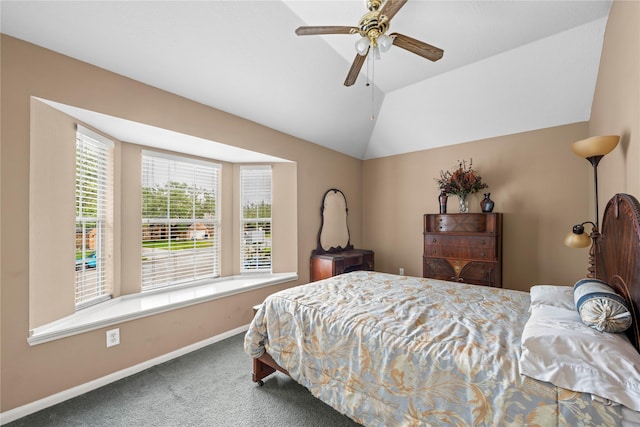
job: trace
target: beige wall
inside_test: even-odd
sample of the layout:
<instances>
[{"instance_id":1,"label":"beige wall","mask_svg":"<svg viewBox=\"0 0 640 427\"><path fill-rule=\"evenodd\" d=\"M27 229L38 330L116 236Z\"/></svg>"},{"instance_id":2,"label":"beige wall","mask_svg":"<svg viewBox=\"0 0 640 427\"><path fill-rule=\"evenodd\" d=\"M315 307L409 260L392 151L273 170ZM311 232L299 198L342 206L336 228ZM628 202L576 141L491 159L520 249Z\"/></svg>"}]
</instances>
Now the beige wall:
<instances>
[{"instance_id":1,"label":"beige wall","mask_svg":"<svg viewBox=\"0 0 640 427\"><path fill-rule=\"evenodd\" d=\"M221 112L5 36L2 37L1 222L1 383L3 412L250 322L251 306L276 289L269 288L121 324L121 345L108 349L104 348L104 329L31 347L27 343L29 310L28 207L29 160L29 96L36 96L297 161L297 190L298 269L302 282L308 280L308 255L315 246L321 196L327 188L338 187L346 193L350 211L349 222L353 244L376 250L376 270L395 272L402 266L408 274L421 275L421 252L422 214L437 211L435 178L440 170L470 156L488 184L498 211L505 213L504 280L506 286L526 290L532 283L569 283L586 272L587 251L562 248L561 239L574 222L592 218L591 168L587 162L572 155L569 145L578 138L604 133L622 133L622 145L602 161L600 169L600 192L604 201L617 191L640 195L639 163L640 91L638 77L640 3L616 1L611 9L591 122L474 142L451 147L362 162ZM472 199L472 209L479 210L479 197ZM449 209L455 209L455 200L450 200Z\"/></svg>"},{"instance_id":2,"label":"beige wall","mask_svg":"<svg viewBox=\"0 0 640 427\"><path fill-rule=\"evenodd\" d=\"M1 412L6 411L205 339L249 323L252 315L251 307L282 286L271 287L121 324L121 345L106 349L104 343L105 329L99 330L31 347L27 343L29 323L29 250L30 100L34 96L228 144L292 160L295 164L276 166L297 170L297 183L286 182L286 191L294 192L298 210L274 213L274 230L279 221L296 221L298 244L274 244L274 250L289 252L296 260L301 284L309 279L309 255L315 247L320 218L321 197L328 188L340 187L349 199L351 236L356 245L362 245L361 161L134 81L3 35L1 57L2 116L1 143L1 249L2 255L1 286ZM122 218L123 234L133 226L130 219ZM122 154L124 164L131 158L126 150ZM247 365L247 379L251 373Z\"/></svg>"},{"instance_id":3,"label":"beige wall","mask_svg":"<svg viewBox=\"0 0 640 427\"><path fill-rule=\"evenodd\" d=\"M598 82L595 93L588 135L601 135L616 134L621 136L619 146L602 160L598 168L600 210L601 214L609 197L617 192L627 192L640 199L640 12L640 1L615 1L612 6L607 26L600 66ZM589 181L590 189L594 185Z\"/></svg>"},{"instance_id":4,"label":"beige wall","mask_svg":"<svg viewBox=\"0 0 640 427\"><path fill-rule=\"evenodd\" d=\"M587 204L586 184L584 180L590 164L574 156L569 147L572 142L587 136L587 123L571 125L456 145L449 147L366 161L363 174L365 183L364 204L365 215L364 220L365 245L376 249L376 268L382 271L397 273L401 266L408 275L422 276L422 250L423 214L438 212L438 188L435 182L441 170L456 166L459 161L473 159L473 166L489 186L486 190L495 202L494 212L503 212L503 287L527 291L533 283L550 283L571 284L586 271L585 253L563 247L562 240L573 224L584 219L582 212ZM481 192L470 196L470 212L480 212ZM458 199L454 195L448 199L448 212L458 212Z\"/></svg>"},{"instance_id":5,"label":"beige wall","mask_svg":"<svg viewBox=\"0 0 640 427\"><path fill-rule=\"evenodd\" d=\"M75 261L75 238L72 231L75 227L75 126L68 116L36 100L31 100L30 123L31 142L29 175L29 257L32 261L29 265L30 288L29 293L29 309L30 327L34 327L63 317L74 312L75 306L75 272L67 267ZM67 262L59 261L68 254ZM66 144L58 144L60 140L70 142ZM51 283L51 277L60 278ZM59 185L66 179L65 185Z\"/></svg>"}]
</instances>

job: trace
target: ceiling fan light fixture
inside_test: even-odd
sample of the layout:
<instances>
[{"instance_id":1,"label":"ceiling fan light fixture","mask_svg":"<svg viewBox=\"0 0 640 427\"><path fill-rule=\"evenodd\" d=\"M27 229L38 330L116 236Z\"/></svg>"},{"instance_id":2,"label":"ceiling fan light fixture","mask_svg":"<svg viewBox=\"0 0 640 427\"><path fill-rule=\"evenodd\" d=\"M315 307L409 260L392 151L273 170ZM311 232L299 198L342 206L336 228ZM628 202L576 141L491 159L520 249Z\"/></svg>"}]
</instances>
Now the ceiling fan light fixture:
<instances>
[{"instance_id":1,"label":"ceiling fan light fixture","mask_svg":"<svg viewBox=\"0 0 640 427\"><path fill-rule=\"evenodd\" d=\"M370 46L370 42L369 38L365 36L356 41L355 46L356 50L359 55L364 56L366 55Z\"/></svg>"},{"instance_id":2,"label":"ceiling fan light fixture","mask_svg":"<svg viewBox=\"0 0 640 427\"><path fill-rule=\"evenodd\" d=\"M381 34L377 39L377 43L380 48L380 52L385 52L389 50L393 44L393 38L385 34Z\"/></svg>"}]
</instances>

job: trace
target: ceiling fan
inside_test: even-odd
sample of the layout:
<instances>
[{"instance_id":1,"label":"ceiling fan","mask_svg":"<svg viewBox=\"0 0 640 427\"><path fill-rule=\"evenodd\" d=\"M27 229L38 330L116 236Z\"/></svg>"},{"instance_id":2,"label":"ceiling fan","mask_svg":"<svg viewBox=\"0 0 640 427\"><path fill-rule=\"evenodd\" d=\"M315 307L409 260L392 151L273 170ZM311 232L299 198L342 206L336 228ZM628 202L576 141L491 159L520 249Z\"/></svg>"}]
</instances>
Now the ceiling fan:
<instances>
[{"instance_id":1,"label":"ceiling fan","mask_svg":"<svg viewBox=\"0 0 640 427\"><path fill-rule=\"evenodd\" d=\"M398 33L385 34L389 27L391 20L408 0L366 0L369 12L361 17L358 27L346 26L300 26L294 31L298 35L358 34L363 37L355 43L357 54L343 85L350 86L354 84L369 52L373 49L374 59L379 59L380 51L384 52L394 45L435 62L443 57L443 50L423 42Z\"/></svg>"}]
</instances>

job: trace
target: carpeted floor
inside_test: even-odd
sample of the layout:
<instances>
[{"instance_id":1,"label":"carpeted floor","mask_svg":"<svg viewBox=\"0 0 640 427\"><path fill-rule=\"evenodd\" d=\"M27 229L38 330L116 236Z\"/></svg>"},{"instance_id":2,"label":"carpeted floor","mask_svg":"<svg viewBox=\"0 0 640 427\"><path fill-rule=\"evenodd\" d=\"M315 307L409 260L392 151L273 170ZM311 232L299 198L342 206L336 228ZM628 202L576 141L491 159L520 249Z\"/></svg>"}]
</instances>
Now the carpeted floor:
<instances>
[{"instance_id":1,"label":"carpeted floor","mask_svg":"<svg viewBox=\"0 0 640 427\"><path fill-rule=\"evenodd\" d=\"M5 425L11 427L65 426L120 427L152 426L156 427L183 426L352 426L359 425L312 396L306 389L280 373L269 376L261 388L251 381L251 358L243 352L244 334L240 334L181 357L157 366Z\"/></svg>"}]
</instances>

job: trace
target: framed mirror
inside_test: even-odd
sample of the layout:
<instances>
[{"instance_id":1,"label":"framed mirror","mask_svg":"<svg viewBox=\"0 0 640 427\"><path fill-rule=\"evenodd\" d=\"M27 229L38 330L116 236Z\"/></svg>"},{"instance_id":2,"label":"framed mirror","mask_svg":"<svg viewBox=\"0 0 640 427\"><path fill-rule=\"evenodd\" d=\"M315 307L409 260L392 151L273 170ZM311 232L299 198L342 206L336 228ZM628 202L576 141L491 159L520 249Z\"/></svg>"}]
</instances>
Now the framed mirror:
<instances>
[{"instance_id":1,"label":"framed mirror","mask_svg":"<svg viewBox=\"0 0 640 427\"><path fill-rule=\"evenodd\" d=\"M321 225L318 234L318 238L317 247L313 254L335 253L354 249L350 242L350 235L347 222L348 210L345 195L338 189L333 188L326 191L322 199L321 212Z\"/></svg>"}]
</instances>

